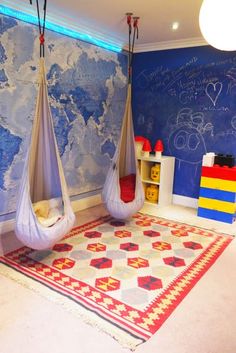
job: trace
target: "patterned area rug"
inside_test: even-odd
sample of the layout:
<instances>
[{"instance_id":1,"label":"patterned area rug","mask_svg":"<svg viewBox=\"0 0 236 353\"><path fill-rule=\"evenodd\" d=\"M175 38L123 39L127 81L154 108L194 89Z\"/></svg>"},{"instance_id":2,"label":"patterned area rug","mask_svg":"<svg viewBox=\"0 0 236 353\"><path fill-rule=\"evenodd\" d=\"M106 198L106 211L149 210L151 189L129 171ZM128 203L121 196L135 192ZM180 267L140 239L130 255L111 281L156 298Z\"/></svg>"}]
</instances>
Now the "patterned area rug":
<instances>
[{"instance_id":1,"label":"patterned area rug","mask_svg":"<svg viewBox=\"0 0 236 353\"><path fill-rule=\"evenodd\" d=\"M196 283L215 261L231 241L233 237L220 234L195 227L171 221L138 214L128 221L122 222L106 217L73 229L64 239L50 250L44 251L37 251L24 247L1 257L0 261L9 267L3 266L5 274L10 270L12 278L17 279L12 273L24 275L18 280L34 289L34 284L38 291L43 288L48 292L48 297L54 297L55 293L60 297L62 303L73 303L73 311L77 311L86 321L110 334L125 346L134 349L139 344L147 340L154 334Z\"/></svg>"}]
</instances>

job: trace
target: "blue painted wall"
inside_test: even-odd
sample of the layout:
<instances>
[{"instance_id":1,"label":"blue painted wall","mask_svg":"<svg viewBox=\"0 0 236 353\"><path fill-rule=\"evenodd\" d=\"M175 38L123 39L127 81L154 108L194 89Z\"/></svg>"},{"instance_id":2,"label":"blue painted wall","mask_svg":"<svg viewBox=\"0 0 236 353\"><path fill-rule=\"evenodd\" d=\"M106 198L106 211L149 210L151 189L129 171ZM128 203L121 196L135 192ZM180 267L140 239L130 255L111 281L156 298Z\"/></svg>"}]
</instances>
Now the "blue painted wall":
<instances>
[{"instance_id":1,"label":"blue painted wall","mask_svg":"<svg viewBox=\"0 0 236 353\"><path fill-rule=\"evenodd\" d=\"M199 47L142 53L134 55L133 74L133 113L136 135L142 135L150 139L153 147L157 139L162 139L164 143L164 155L176 156L176 162L174 184L174 194L198 198L202 156L207 152L223 153L236 155L236 52L225 52L219 51L209 46Z\"/></svg>"}]
</instances>

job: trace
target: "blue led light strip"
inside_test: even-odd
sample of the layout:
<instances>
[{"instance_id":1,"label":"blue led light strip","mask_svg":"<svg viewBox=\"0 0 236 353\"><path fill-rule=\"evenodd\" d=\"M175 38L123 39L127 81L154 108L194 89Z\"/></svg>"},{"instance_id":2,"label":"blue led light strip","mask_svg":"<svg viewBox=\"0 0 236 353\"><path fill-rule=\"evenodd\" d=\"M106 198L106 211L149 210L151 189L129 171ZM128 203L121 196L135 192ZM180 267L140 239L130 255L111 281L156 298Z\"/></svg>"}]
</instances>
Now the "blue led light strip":
<instances>
[{"instance_id":1,"label":"blue led light strip","mask_svg":"<svg viewBox=\"0 0 236 353\"><path fill-rule=\"evenodd\" d=\"M116 52L121 52L122 48L120 46L107 43L106 42L95 38L88 34L84 34L53 23L46 20L45 27L48 29L61 34L77 39L87 42L108 50ZM0 13L7 16L13 17L19 20L21 20L25 22L37 25L38 23L38 18L34 16L27 14L17 10L12 9L8 7L0 5Z\"/></svg>"}]
</instances>

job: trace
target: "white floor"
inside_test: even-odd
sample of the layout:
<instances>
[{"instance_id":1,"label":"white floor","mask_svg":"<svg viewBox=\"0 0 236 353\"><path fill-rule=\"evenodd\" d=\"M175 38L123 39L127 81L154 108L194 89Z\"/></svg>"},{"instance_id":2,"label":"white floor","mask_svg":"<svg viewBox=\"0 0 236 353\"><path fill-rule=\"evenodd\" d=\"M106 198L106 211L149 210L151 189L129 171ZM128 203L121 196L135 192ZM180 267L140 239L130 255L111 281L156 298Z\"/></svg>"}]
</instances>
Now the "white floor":
<instances>
[{"instance_id":1,"label":"white floor","mask_svg":"<svg viewBox=\"0 0 236 353\"><path fill-rule=\"evenodd\" d=\"M236 353L236 239L235 239L180 304L155 335L148 341L137 348L137 353L203 353ZM106 334L86 324L79 318L58 304L44 298L15 282L3 276L0 276L0 353L65 353L69 352L88 353L100 353L105 352L120 353L129 351L120 346L115 340ZM177 206L172 206L153 212L159 216L165 218L172 219L229 234L236 234L236 224L229 225L196 217L196 210ZM78 224L84 223L105 214L103 207L99 206L78 213ZM8 234L1 247L8 251L17 245L13 234Z\"/></svg>"}]
</instances>

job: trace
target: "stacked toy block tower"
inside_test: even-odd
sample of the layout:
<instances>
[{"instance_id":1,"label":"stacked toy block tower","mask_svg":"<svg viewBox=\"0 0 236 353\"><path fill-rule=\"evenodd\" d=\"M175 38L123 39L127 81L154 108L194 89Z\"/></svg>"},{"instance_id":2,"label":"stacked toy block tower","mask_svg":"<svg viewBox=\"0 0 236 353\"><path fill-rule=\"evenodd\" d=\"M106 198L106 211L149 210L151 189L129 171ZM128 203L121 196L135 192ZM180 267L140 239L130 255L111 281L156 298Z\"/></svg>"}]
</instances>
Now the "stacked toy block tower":
<instances>
[{"instance_id":1,"label":"stacked toy block tower","mask_svg":"<svg viewBox=\"0 0 236 353\"><path fill-rule=\"evenodd\" d=\"M230 167L226 165L222 166L216 165L211 166L203 166L202 169L198 207L198 216L211 219L217 220L222 222L231 223L235 222L236 216L236 167Z\"/></svg>"}]
</instances>

